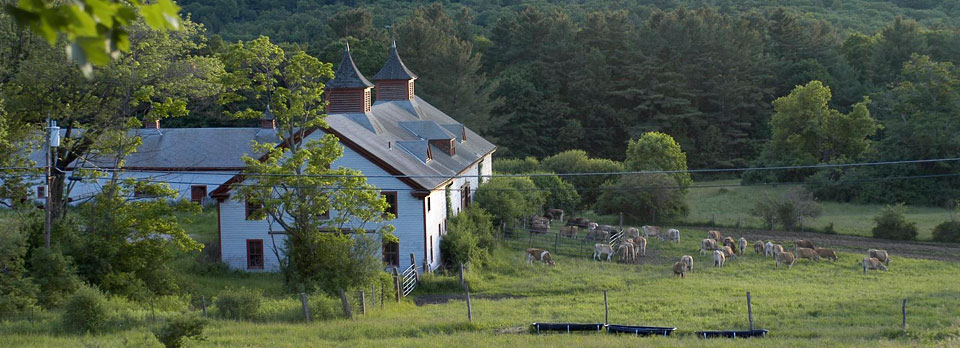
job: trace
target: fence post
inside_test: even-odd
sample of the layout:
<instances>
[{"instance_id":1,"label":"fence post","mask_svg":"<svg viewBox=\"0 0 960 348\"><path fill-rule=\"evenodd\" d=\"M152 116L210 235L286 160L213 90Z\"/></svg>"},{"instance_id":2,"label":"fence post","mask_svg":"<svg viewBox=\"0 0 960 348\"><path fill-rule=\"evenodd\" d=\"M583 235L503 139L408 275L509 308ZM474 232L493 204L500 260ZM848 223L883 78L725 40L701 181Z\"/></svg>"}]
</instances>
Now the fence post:
<instances>
[{"instance_id":1,"label":"fence post","mask_svg":"<svg viewBox=\"0 0 960 348\"><path fill-rule=\"evenodd\" d=\"M417 270L415 262L415 255L412 251L410 254L411 265L413 265L414 271L416 275L416 280L419 281L420 279L420 274L419 270Z\"/></svg>"},{"instance_id":2,"label":"fence post","mask_svg":"<svg viewBox=\"0 0 960 348\"><path fill-rule=\"evenodd\" d=\"M385 305L385 291L386 293L385 283L383 279L381 279L381 284L380 303L381 309L383 309Z\"/></svg>"},{"instance_id":3,"label":"fence post","mask_svg":"<svg viewBox=\"0 0 960 348\"><path fill-rule=\"evenodd\" d=\"M300 293L300 298L302 306L302 309L304 313L306 323L307 322L311 322L311 317L309 309L308 301L307 297L305 293Z\"/></svg>"},{"instance_id":4,"label":"fence post","mask_svg":"<svg viewBox=\"0 0 960 348\"><path fill-rule=\"evenodd\" d=\"M466 283L464 283L464 288L465 290L467 307L468 321L472 321L472 308L470 294L469 289L469 285Z\"/></svg>"},{"instance_id":5,"label":"fence post","mask_svg":"<svg viewBox=\"0 0 960 348\"><path fill-rule=\"evenodd\" d=\"M558 247L559 237L560 233L559 232L555 234L555 241L554 252L557 253L558 251Z\"/></svg>"},{"instance_id":6,"label":"fence post","mask_svg":"<svg viewBox=\"0 0 960 348\"><path fill-rule=\"evenodd\" d=\"M751 331L754 330L754 323L752 314L752 310L751 297L750 292L746 292L748 309L749 326Z\"/></svg>"},{"instance_id":7,"label":"fence post","mask_svg":"<svg viewBox=\"0 0 960 348\"><path fill-rule=\"evenodd\" d=\"M375 309L376 305L376 287L375 282L372 286L371 291L371 305L372 309Z\"/></svg>"},{"instance_id":8,"label":"fence post","mask_svg":"<svg viewBox=\"0 0 960 348\"><path fill-rule=\"evenodd\" d=\"M459 280L461 285L465 284L464 281L464 270L463 263L460 263L459 266Z\"/></svg>"},{"instance_id":9,"label":"fence post","mask_svg":"<svg viewBox=\"0 0 960 348\"><path fill-rule=\"evenodd\" d=\"M608 321L609 315L608 307L607 294L607 290L603 290L604 301L605 319L605 325L608 325L609 323L609 319Z\"/></svg>"},{"instance_id":10,"label":"fence post","mask_svg":"<svg viewBox=\"0 0 960 348\"><path fill-rule=\"evenodd\" d=\"M340 289L339 290L339 294L345 314L348 319L353 319L352 313L349 302L346 296L345 292L343 288L342 288Z\"/></svg>"},{"instance_id":11,"label":"fence post","mask_svg":"<svg viewBox=\"0 0 960 348\"><path fill-rule=\"evenodd\" d=\"M366 305L365 294L363 290L358 290L360 298L361 310L361 314L364 315L366 314Z\"/></svg>"},{"instance_id":12,"label":"fence post","mask_svg":"<svg viewBox=\"0 0 960 348\"><path fill-rule=\"evenodd\" d=\"M401 285L399 273L397 267L394 267L393 270L394 285L396 292L396 300L399 304L401 297Z\"/></svg>"},{"instance_id":13,"label":"fence post","mask_svg":"<svg viewBox=\"0 0 960 348\"><path fill-rule=\"evenodd\" d=\"M903 299L902 302L902 330L905 331L906 329L906 305L907 299Z\"/></svg>"},{"instance_id":14,"label":"fence post","mask_svg":"<svg viewBox=\"0 0 960 348\"><path fill-rule=\"evenodd\" d=\"M207 317L207 307L205 299L205 296L202 295L201 297L202 313L204 317Z\"/></svg>"}]
</instances>

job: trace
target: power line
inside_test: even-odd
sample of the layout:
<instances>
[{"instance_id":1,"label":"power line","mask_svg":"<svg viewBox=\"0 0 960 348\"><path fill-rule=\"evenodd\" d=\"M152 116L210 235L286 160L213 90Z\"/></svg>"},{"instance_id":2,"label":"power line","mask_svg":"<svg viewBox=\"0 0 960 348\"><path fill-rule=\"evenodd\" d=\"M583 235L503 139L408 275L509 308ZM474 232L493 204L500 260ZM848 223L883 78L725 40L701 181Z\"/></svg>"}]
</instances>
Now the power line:
<instances>
[{"instance_id":1,"label":"power line","mask_svg":"<svg viewBox=\"0 0 960 348\"><path fill-rule=\"evenodd\" d=\"M826 164L760 167L720 168L673 170L629 171L607 172L539 173L515 174L467 175L367 175L363 174L355 175L329 174L286 174L264 173L241 173L246 176L251 177L353 177L378 178L440 178L445 179L472 178L480 176L484 178L512 177L551 176L566 177L593 176L641 175L658 174L703 173L758 171L809 169L861 167L895 165L929 163L950 162L960 161L960 157L947 158L889 161L869 162L835 163ZM198 171L188 171L176 170L172 171L133 169L97 168L82 168L89 170L106 172L153 173L191 175L232 175L232 172ZM0 170L19 169L37 169L28 167L0 167Z\"/></svg>"}]
</instances>

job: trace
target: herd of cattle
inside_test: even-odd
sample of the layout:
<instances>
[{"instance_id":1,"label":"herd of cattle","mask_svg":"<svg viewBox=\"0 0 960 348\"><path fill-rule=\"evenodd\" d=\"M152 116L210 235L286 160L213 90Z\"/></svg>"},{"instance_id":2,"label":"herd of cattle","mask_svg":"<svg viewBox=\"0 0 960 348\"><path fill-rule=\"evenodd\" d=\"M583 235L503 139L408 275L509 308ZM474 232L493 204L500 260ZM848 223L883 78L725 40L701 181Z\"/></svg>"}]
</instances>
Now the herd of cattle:
<instances>
[{"instance_id":1,"label":"herd of cattle","mask_svg":"<svg viewBox=\"0 0 960 348\"><path fill-rule=\"evenodd\" d=\"M661 241L680 242L680 231L676 229L664 229L658 226L627 227L622 230L610 225L603 225L581 218L572 218L560 230L560 236L575 238L580 228L587 230L585 239L604 241L594 244L593 258L598 261L612 261L615 256L621 261L632 262L646 255L647 244L649 239L658 237ZM837 261L839 258L833 249L817 247L812 240L795 240L793 250L789 251L780 244L776 244L772 241L756 241L753 245L755 254L774 259L777 268L784 264L789 270L800 258L818 262L821 258ZM727 259L734 259L747 252L748 241L744 238L723 237L720 231L709 230L706 238L701 240L699 252L701 256L711 256L714 267L723 267ZM863 272L873 269L886 271L890 261L888 253L884 250L869 249L865 258L861 262ZM562 219L563 211L551 209L544 217L531 216L531 232L546 233L554 217ZM548 251L537 248L528 248L527 253L527 265L536 260L554 266L555 262ZM694 260L691 255L683 255L673 266L674 275L681 277L693 270Z\"/></svg>"}]
</instances>

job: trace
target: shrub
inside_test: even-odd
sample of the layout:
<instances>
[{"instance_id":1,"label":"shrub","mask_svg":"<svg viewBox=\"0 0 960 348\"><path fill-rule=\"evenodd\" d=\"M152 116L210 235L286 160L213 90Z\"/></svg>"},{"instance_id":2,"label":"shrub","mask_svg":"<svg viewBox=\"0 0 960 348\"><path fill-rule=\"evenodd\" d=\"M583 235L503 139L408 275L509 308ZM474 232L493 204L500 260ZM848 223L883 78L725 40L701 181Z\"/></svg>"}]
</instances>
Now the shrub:
<instances>
[{"instance_id":1,"label":"shrub","mask_svg":"<svg viewBox=\"0 0 960 348\"><path fill-rule=\"evenodd\" d=\"M544 204L543 194L537 188L531 179L524 177L496 177L476 189L476 204L492 214L497 221L509 222L516 218L539 212Z\"/></svg>"},{"instance_id":2,"label":"shrub","mask_svg":"<svg viewBox=\"0 0 960 348\"><path fill-rule=\"evenodd\" d=\"M877 238L903 240L915 240L918 233L916 223L906 221L905 214L907 208L905 204L901 203L891 206L886 206L878 216L874 217L876 225L872 231L873 237Z\"/></svg>"},{"instance_id":3,"label":"shrub","mask_svg":"<svg viewBox=\"0 0 960 348\"><path fill-rule=\"evenodd\" d=\"M82 287L73 294L65 305L62 319L64 327L69 330L77 333L98 332L105 328L109 320L106 299L102 293L97 289L92 287Z\"/></svg>"},{"instance_id":4,"label":"shrub","mask_svg":"<svg viewBox=\"0 0 960 348\"><path fill-rule=\"evenodd\" d=\"M785 230L793 230L798 226L802 224L805 219L810 218L814 218L820 215L822 208L818 202L814 199L812 194L803 187L794 187L787 191L783 196L776 198L766 196L758 200L751 212L752 215L757 217L764 221L766 227L772 228L775 223L779 223Z\"/></svg>"},{"instance_id":5,"label":"shrub","mask_svg":"<svg viewBox=\"0 0 960 348\"><path fill-rule=\"evenodd\" d=\"M218 316L229 319L240 320L256 319L262 304L262 290L241 288L234 290L227 290L219 294L215 301Z\"/></svg>"},{"instance_id":6,"label":"shrub","mask_svg":"<svg viewBox=\"0 0 960 348\"><path fill-rule=\"evenodd\" d=\"M933 241L943 242L960 243L960 220L950 220L942 223L936 226L933 231Z\"/></svg>"},{"instance_id":7,"label":"shrub","mask_svg":"<svg viewBox=\"0 0 960 348\"><path fill-rule=\"evenodd\" d=\"M35 298L38 291L37 287L30 279L25 277L24 260L27 248L27 240L20 228L7 228L0 228L0 314L7 313L13 314L26 312L35 308L36 302Z\"/></svg>"},{"instance_id":8,"label":"shrub","mask_svg":"<svg viewBox=\"0 0 960 348\"><path fill-rule=\"evenodd\" d=\"M206 340L202 334L207 321L203 318L196 315L183 314L170 319L163 327L154 330L155 337L167 348L178 348L183 347L185 339L202 340Z\"/></svg>"},{"instance_id":9,"label":"shrub","mask_svg":"<svg viewBox=\"0 0 960 348\"><path fill-rule=\"evenodd\" d=\"M536 175L530 177L536 186L544 194L545 204L545 208L552 208L564 210L567 213L572 213L580 204L580 197L573 185L566 181L563 181L559 176L553 175Z\"/></svg>"},{"instance_id":10,"label":"shrub","mask_svg":"<svg viewBox=\"0 0 960 348\"><path fill-rule=\"evenodd\" d=\"M472 207L463 210L457 215L449 219L447 226L447 233L440 242L440 246L446 265L449 269L456 269L460 263L469 264L480 266L487 261L490 251L495 246L494 229L491 215L487 213L481 208Z\"/></svg>"},{"instance_id":11,"label":"shrub","mask_svg":"<svg viewBox=\"0 0 960 348\"><path fill-rule=\"evenodd\" d=\"M328 320L344 318L345 317L341 301L339 298L330 296L325 294L316 294L309 297L309 304L312 317L317 320ZM376 301L380 301L378 297Z\"/></svg>"},{"instance_id":12,"label":"shrub","mask_svg":"<svg viewBox=\"0 0 960 348\"><path fill-rule=\"evenodd\" d=\"M640 175L624 175L618 181L604 185L596 206L598 212L602 214L614 214L620 212L641 220L650 221L669 221L683 216L687 213L688 208L684 200L684 190L677 187L675 179L665 174L644 174Z\"/></svg>"},{"instance_id":13,"label":"shrub","mask_svg":"<svg viewBox=\"0 0 960 348\"><path fill-rule=\"evenodd\" d=\"M56 307L60 305L80 287L81 283L71 263L71 259L58 252L43 248L33 249L29 263L30 272L34 282L39 286L38 303L47 308Z\"/></svg>"},{"instance_id":14,"label":"shrub","mask_svg":"<svg viewBox=\"0 0 960 348\"><path fill-rule=\"evenodd\" d=\"M582 172L607 173L620 172L624 170L624 163L602 158L590 158L585 151L577 149L565 151L545 158L541 161L541 170L560 174ZM564 177L564 180L569 182L577 189L582 201L581 207L593 205L597 200L601 192L599 188L605 183L616 179L617 175L584 175L582 176L572 176Z\"/></svg>"}]
</instances>

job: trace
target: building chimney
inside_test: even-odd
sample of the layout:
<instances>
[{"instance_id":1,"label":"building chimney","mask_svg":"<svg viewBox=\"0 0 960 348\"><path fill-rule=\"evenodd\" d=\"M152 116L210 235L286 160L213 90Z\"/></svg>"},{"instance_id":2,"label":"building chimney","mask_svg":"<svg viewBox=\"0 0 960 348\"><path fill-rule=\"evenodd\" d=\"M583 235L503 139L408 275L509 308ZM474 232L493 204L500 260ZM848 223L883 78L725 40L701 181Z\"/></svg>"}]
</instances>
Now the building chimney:
<instances>
[{"instance_id":1,"label":"building chimney","mask_svg":"<svg viewBox=\"0 0 960 348\"><path fill-rule=\"evenodd\" d=\"M268 104L264 113L263 117L260 121L260 128L265 129L276 129L276 125L274 116L271 111L269 104Z\"/></svg>"},{"instance_id":2,"label":"building chimney","mask_svg":"<svg viewBox=\"0 0 960 348\"><path fill-rule=\"evenodd\" d=\"M353 60L349 50L349 44L347 44L340 65L335 73L335 77L326 84L326 98L328 102L327 111L328 114L346 113L363 113L371 111L371 89L374 85L365 78L358 70Z\"/></svg>"},{"instance_id":3,"label":"building chimney","mask_svg":"<svg viewBox=\"0 0 960 348\"><path fill-rule=\"evenodd\" d=\"M452 139L430 139L428 144L435 146L444 152L453 157L456 153L456 143L455 139L451 138Z\"/></svg>"},{"instance_id":4,"label":"building chimney","mask_svg":"<svg viewBox=\"0 0 960 348\"><path fill-rule=\"evenodd\" d=\"M394 40L390 48L390 52L387 60L381 69L372 79L376 84L376 98L378 101L383 100L411 100L415 98L414 82L418 77L406 67L399 56L396 44Z\"/></svg>"},{"instance_id":5,"label":"building chimney","mask_svg":"<svg viewBox=\"0 0 960 348\"><path fill-rule=\"evenodd\" d=\"M160 128L160 122L158 118L157 120L149 121L145 121L144 124L144 128L147 129L154 129L159 130Z\"/></svg>"}]
</instances>

